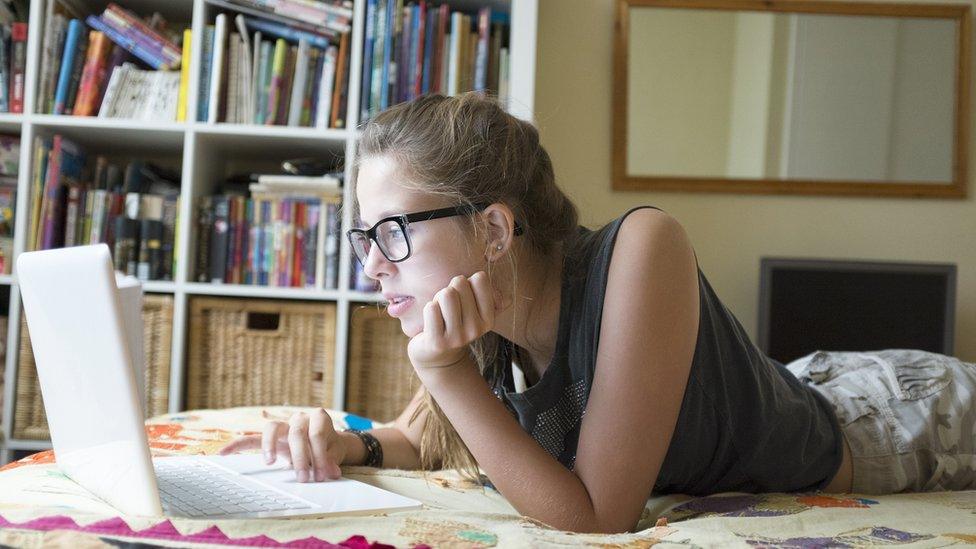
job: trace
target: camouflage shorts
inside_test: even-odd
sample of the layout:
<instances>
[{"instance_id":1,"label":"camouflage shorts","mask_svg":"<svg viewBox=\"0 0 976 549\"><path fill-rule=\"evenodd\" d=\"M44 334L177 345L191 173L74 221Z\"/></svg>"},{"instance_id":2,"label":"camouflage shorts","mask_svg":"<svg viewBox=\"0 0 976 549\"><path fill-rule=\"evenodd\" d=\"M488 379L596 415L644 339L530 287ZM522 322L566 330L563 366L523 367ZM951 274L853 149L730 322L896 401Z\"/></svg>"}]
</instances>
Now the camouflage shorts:
<instances>
[{"instance_id":1,"label":"camouflage shorts","mask_svg":"<svg viewBox=\"0 0 976 549\"><path fill-rule=\"evenodd\" d=\"M976 489L976 365L943 355L917 350L890 349L870 352L814 352L785 366L801 380L824 395L833 405L852 453L853 469L853 491L857 493L878 494L917 491Z\"/></svg>"}]
</instances>

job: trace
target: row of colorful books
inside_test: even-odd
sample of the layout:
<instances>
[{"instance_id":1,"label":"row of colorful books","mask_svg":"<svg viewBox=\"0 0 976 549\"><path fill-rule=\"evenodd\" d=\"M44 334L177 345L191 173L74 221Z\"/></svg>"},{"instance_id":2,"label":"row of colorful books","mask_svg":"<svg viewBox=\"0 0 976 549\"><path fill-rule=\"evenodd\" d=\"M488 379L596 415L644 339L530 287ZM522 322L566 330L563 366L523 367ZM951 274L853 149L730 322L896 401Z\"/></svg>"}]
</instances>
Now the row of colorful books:
<instances>
[{"instance_id":1,"label":"row of colorful books","mask_svg":"<svg viewBox=\"0 0 976 549\"><path fill-rule=\"evenodd\" d=\"M219 194L202 198L197 207L197 240L195 281L202 282L256 285L262 286L335 289L337 284L339 242L341 225L340 215L341 191L306 190L312 186L292 182L304 179L291 176L269 176L262 181L252 184L250 194Z\"/></svg>"},{"instance_id":2,"label":"row of colorful books","mask_svg":"<svg viewBox=\"0 0 976 549\"><path fill-rule=\"evenodd\" d=\"M197 117L199 121L250 124L300 126L323 128L340 128L345 126L344 116L349 65L350 32L339 32L335 44L328 37L271 20L241 14L231 15L221 13L215 16L215 24L205 27Z\"/></svg>"},{"instance_id":3,"label":"row of colorful books","mask_svg":"<svg viewBox=\"0 0 976 549\"><path fill-rule=\"evenodd\" d=\"M111 2L100 15L86 14L59 0L52 0L47 4L48 16L45 23L37 97L37 113L62 114L172 121L178 119L178 111L185 111L185 89L187 85L190 31L170 31L166 20L157 12L143 21L137 14ZM174 70L186 65L183 71Z\"/></svg>"},{"instance_id":4,"label":"row of colorful books","mask_svg":"<svg viewBox=\"0 0 976 549\"><path fill-rule=\"evenodd\" d=\"M74 142L56 133L52 138L38 136L34 140L34 163L31 181L30 222L27 248L38 250L67 246L105 243L110 246L117 269L146 280L172 280L175 271L176 235L180 199L179 172L144 160L131 160L123 166L110 162L103 154L92 157Z\"/></svg>"},{"instance_id":5,"label":"row of colorful books","mask_svg":"<svg viewBox=\"0 0 976 549\"><path fill-rule=\"evenodd\" d=\"M451 95L473 90L488 92L507 102L509 76L508 15L483 6L475 15L451 10L450 6L421 0L403 5L403 0L367 0L360 110L360 122L365 121L394 104L428 93Z\"/></svg>"}]
</instances>

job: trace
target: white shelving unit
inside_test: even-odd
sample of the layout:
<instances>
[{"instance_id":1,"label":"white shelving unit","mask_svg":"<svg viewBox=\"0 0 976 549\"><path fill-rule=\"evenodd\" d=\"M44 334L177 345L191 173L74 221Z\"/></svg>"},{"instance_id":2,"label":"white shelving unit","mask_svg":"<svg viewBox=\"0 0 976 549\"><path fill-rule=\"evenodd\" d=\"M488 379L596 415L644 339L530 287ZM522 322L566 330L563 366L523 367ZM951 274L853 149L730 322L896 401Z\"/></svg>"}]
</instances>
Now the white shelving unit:
<instances>
[{"instance_id":1,"label":"white shelving unit","mask_svg":"<svg viewBox=\"0 0 976 549\"><path fill-rule=\"evenodd\" d=\"M293 156L331 154L345 159L344 205L352 204L355 196L352 163L356 150L365 10L365 0L355 0L346 129L322 129L193 122L151 123L130 120L34 114L46 0L31 0L25 90L25 114L0 114L0 132L22 136L14 243L15 256L26 250L33 136L60 133L76 140L87 149L107 154L136 155L161 159L162 163L181 165L182 176L177 249L177 267L173 282L144 282L144 291L174 295L174 307L169 412L182 411L188 323L188 299L194 296L220 296L331 301L337 304L334 408L344 407L350 303L375 302L379 295L349 290L351 252L345 238L341 238L339 290L298 289L191 282L190 267L194 252L194 204L199 197L209 195L218 181L232 171L253 167L273 168L281 159ZM538 0L446 0L452 9L473 10L483 5L510 13L510 113L529 121L533 116ZM11 439L15 403L21 303L15 274L0 276L0 284L10 287L2 424L4 438L0 440L0 464L10 461L14 450L38 451L51 448L48 441ZM159 10L175 28L190 23L195 41L220 10L202 0L116 0L121 5L144 15ZM188 93L188 119L196 110L201 50L195 42L191 50L191 74ZM90 13L100 13L109 0L89 0ZM352 226L352 208L344 207L342 233Z\"/></svg>"}]
</instances>

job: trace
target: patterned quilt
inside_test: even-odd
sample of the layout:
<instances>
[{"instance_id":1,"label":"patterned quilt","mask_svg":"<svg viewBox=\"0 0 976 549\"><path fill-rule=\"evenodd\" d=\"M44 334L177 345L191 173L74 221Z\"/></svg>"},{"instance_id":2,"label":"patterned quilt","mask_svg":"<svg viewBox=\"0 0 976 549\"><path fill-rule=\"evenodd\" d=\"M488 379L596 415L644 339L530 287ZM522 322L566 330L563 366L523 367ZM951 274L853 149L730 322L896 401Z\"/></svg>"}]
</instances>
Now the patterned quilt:
<instances>
[{"instance_id":1,"label":"patterned quilt","mask_svg":"<svg viewBox=\"0 0 976 549\"><path fill-rule=\"evenodd\" d=\"M950 545L976 545L976 491L876 496L809 494L724 494L696 498L674 495L650 498L636 532L616 535L577 534L556 530L520 515L496 490L466 482L451 471L421 472L343 466L343 475L423 501L423 509L364 516L347 516L310 519L205 520L125 517L71 482L57 470L52 452L42 452L0 468L0 546L29 547L116 547L127 541L147 546L212 547L340 547L363 548L396 547L554 547L577 546L641 548L653 545L676 546L846 547L884 545L939 547ZM157 417L146 423L153 455L212 454L238 434L257 433L269 418L287 419L298 407L256 407L188 412ZM351 414L330 410L336 428L384 426Z\"/></svg>"}]
</instances>

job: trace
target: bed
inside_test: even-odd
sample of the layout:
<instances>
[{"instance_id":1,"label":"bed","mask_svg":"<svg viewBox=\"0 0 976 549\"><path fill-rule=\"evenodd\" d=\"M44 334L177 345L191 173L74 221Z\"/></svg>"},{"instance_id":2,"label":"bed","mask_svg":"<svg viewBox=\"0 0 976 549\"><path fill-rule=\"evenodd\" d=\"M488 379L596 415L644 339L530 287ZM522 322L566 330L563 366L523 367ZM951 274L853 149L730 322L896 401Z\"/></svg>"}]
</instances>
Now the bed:
<instances>
[{"instance_id":1,"label":"bed","mask_svg":"<svg viewBox=\"0 0 976 549\"><path fill-rule=\"evenodd\" d=\"M815 494L754 494L732 493L701 497L674 495L649 498L636 531L616 535L578 534L560 531L519 515L497 491L460 478L453 471L421 472L343 466L343 475L421 500L424 509L364 516L282 520L202 520L126 517L88 494L58 472L52 452L41 452L0 468L0 546L116 547L126 541L159 546L202 547L238 546L259 547L552 547L579 546L635 548L652 546L839 547L882 545L929 547L976 545L976 491L879 496ZM301 407L251 407L220 410L202 410L159 416L147 421L146 427L153 455L212 454L238 434L257 433L269 418L287 418ZM337 429L378 427L386 425L339 411L330 411Z\"/></svg>"}]
</instances>

